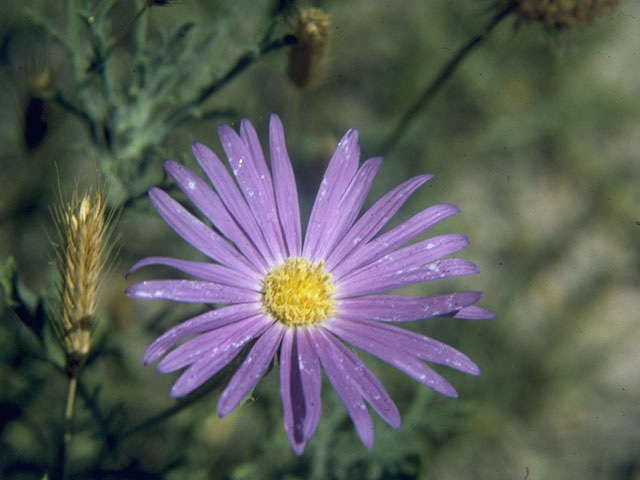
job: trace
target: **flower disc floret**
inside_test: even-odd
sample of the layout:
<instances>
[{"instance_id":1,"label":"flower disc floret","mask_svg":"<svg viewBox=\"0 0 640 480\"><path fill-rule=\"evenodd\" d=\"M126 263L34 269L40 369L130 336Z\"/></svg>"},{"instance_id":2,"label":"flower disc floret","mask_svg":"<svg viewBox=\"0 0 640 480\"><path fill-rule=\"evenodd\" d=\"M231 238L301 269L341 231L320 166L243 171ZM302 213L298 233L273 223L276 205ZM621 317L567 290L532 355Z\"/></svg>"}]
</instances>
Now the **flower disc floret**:
<instances>
[{"instance_id":1,"label":"flower disc floret","mask_svg":"<svg viewBox=\"0 0 640 480\"><path fill-rule=\"evenodd\" d=\"M284 263L277 266L266 275L263 280L262 299L264 310L280 322L289 327L316 325L331 316L334 312L335 302L332 297L335 293L336 289L331 280L331 275L324 270L324 261L314 264L306 259L297 257L290 258Z\"/></svg>"}]
</instances>

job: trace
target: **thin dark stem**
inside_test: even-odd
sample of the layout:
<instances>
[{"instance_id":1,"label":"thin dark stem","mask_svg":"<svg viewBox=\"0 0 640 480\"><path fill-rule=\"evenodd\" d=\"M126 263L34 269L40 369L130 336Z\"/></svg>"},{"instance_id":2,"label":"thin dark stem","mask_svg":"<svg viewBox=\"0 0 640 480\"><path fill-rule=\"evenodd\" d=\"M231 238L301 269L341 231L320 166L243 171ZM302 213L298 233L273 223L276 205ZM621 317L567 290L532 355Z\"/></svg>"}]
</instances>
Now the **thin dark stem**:
<instances>
[{"instance_id":1,"label":"thin dark stem","mask_svg":"<svg viewBox=\"0 0 640 480\"><path fill-rule=\"evenodd\" d=\"M95 123L85 111L77 107L65 98L63 96L61 92L57 92L55 96L55 101L64 109L75 116L82 120L86 124L90 134L92 140L94 144L97 143L97 131Z\"/></svg>"},{"instance_id":2,"label":"thin dark stem","mask_svg":"<svg viewBox=\"0 0 640 480\"><path fill-rule=\"evenodd\" d=\"M457 51L449 61L444 66L440 72L425 89L423 92L404 114L389 137L384 142L379 152L385 156L397 143L420 111L425 108L434 97L437 92L452 74L463 59L477 46L487 39L492 30L511 12L512 7L510 3L497 13L491 21L480 33L473 37Z\"/></svg>"},{"instance_id":3,"label":"thin dark stem","mask_svg":"<svg viewBox=\"0 0 640 480\"><path fill-rule=\"evenodd\" d=\"M295 43L296 39L289 34L279 39L269 42L264 42L255 50L250 50L240 57L229 71L202 90L199 95L176 111L167 118L167 124L170 128L179 124L189 116L189 112L203 103L212 95L224 86L236 76L262 57L271 52L281 48Z\"/></svg>"},{"instance_id":4,"label":"thin dark stem","mask_svg":"<svg viewBox=\"0 0 640 480\"><path fill-rule=\"evenodd\" d=\"M69 377L69 383L65 408L64 417L64 428L62 440L59 444L56 459L56 464L51 473L52 475L52 480L64 480L66 477L66 470L68 453L72 435L72 422L77 386L77 376L74 375Z\"/></svg>"},{"instance_id":5,"label":"thin dark stem","mask_svg":"<svg viewBox=\"0 0 640 480\"><path fill-rule=\"evenodd\" d=\"M136 13L120 32L118 36L107 46L104 56L108 56L113 50L126 36L131 30L135 24L149 7L152 1L146 0L143 5Z\"/></svg>"},{"instance_id":6,"label":"thin dark stem","mask_svg":"<svg viewBox=\"0 0 640 480\"><path fill-rule=\"evenodd\" d=\"M189 405L200 399L202 395L198 395L197 397L193 397L188 400L177 403L171 407L168 408L144 421L134 426L120 435L120 440L130 436L140 431L144 430L161 422L169 418L182 410Z\"/></svg>"},{"instance_id":7,"label":"thin dark stem","mask_svg":"<svg viewBox=\"0 0 640 480\"><path fill-rule=\"evenodd\" d=\"M174 405L156 414L125 431L119 435L119 440L123 439L155 425L169 418L183 410L186 407L198 401L212 391L220 386L220 381L212 382L207 386L200 389L189 395Z\"/></svg>"},{"instance_id":8,"label":"thin dark stem","mask_svg":"<svg viewBox=\"0 0 640 480\"><path fill-rule=\"evenodd\" d=\"M69 383L64 417L65 419L65 426L63 438L59 448L57 462L57 467L55 473L54 478L59 479L64 479L66 476L66 470L67 458L72 435L72 422L77 386L77 376L74 375L69 378Z\"/></svg>"},{"instance_id":9,"label":"thin dark stem","mask_svg":"<svg viewBox=\"0 0 640 480\"><path fill-rule=\"evenodd\" d=\"M101 410L94 397L89 392L83 382L78 382L77 388L85 404L88 408L99 425L102 433L108 448L111 445L113 436L109 428L109 422L107 417Z\"/></svg>"}]
</instances>

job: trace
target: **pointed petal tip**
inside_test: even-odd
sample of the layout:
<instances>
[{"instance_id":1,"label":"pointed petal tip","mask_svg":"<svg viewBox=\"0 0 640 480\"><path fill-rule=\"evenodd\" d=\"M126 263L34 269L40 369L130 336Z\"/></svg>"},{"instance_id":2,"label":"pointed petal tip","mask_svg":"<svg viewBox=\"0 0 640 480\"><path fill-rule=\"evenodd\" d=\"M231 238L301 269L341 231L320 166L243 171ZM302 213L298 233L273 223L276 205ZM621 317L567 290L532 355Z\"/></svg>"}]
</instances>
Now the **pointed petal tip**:
<instances>
[{"instance_id":1,"label":"pointed petal tip","mask_svg":"<svg viewBox=\"0 0 640 480\"><path fill-rule=\"evenodd\" d=\"M178 398L183 396L187 394L191 390L185 390L185 388L177 382L176 382L171 389L169 395L172 398Z\"/></svg>"},{"instance_id":2,"label":"pointed petal tip","mask_svg":"<svg viewBox=\"0 0 640 480\"><path fill-rule=\"evenodd\" d=\"M149 198L154 208L159 212L163 210L163 200L166 200L169 195L161 189L157 187L152 187L148 193Z\"/></svg>"},{"instance_id":3,"label":"pointed petal tip","mask_svg":"<svg viewBox=\"0 0 640 480\"><path fill-rule=\"evenodd\" d=\"M156 371L163 374L171 372L175 370L167 366L166 357L164 359L160 361L156 367ZM176 388L175 382L170 392L174 392ZM171 393L170 396L172 396Z\"/></svg>"},{"instance_id":4,"label":"pointed petal tip","mask_svg":"<svg viewBox=\"0 0 640 480\"><path fill-rule=\"evenodd\" d=\"M168 158L163 161L163 166L165 170L168 170L170 168L175 168L175 167L180 164L176 161L170 158Z\"/></svg>"},{"instance_id":5,"label":"pointed petal tip","mask_svg":"<svg viewBox=\"0 0 640 480\"><path fill-rule=\"evenodd\" d=\"M459 395L457 391L453 386L449 385L445 388L443 388L436 390L439 393L447 397L456 399L460 396Z\"/></svg>"},{"instance_id":6,"label":"pointed petal tip","mask_svg":"<svg viewBox=\"0 0 640 480\"><path fill-rule=\"evenodd\" d=\"M235 130L229 125L225 124L220 124L217 129L218 135L223 145L239 137Z\"/></svg>"},{"instance_id":7,"label":"pointed petal tip","mask_svg":"<svg viewBox=\"0 0 640 480\"><path fill-rule=\"evenodd\" d=\"M208 148L203 144L201 142L195 141L193 142L192 142L190 147L193 155L199 160L199 156L200 157L203 150L203 149Z\"/></svg>"},{"instance_id":8,"label":"pointed petal tip","mask_svg":"<svg viewBox=\"0 0 640 480\"><path fill-rule=\"evenodd\" d=\"M148 355L146 352L143 356L142 363L143 366L148 366L156 360L155 355Z\"/></svg>"},{"instance_id":9,"label":"pointed petal tip","mask_svg":"<svg viewBox=\"0 0 640 480\"><path fill-rule=\"evenodd\" d=\"M456 214L461 212L460 208L456 204L450 203L442 203L438 205L438 206L442 207L452 212L451 215Z\"/></svg>"},{"instance_id":10,"label":"pointed petal tip","mask_svg":"<svg viewBox=\"0 0 640 480\"><path fill-rule=\"evenodd\" d=\"M143 355L142 362L143 366L147 366L157 361L165 353L167 349L158 349L157 346L158 341L157 339L149 345Z\"/></svg>"},{"instance_id":11,"label":"pointed petal tip","mask_svg":"<svg viewBox=\"0 0 640 480\"><path fill-rule=\"evenodd\" d=\"M282 126L282 122L278 114L273 113L271 114L270 115L270 125L273 124L278 123Z\"/></svg>"},{"instance_id":12,"label":"pointed petal tip","mask_svg":"<svg viewBox=\"0 0 640 480\"><path fill-rule=\"evenodd\" d=\"M296 456L298 456L302 455L305 449L306 445L306 440L300 443L293 442L290 438L290 444Z\"/></svg>"},{"instance_id":13,"label":"pointed petal tip","mask_svg":"<svg viewBox=\"0 0 640 480\"><path fill-rule=\"evenodd\" d=\"M395 430L398 430L402 425L402 421L400 417L398 417L397 422L395 422L392 424L389 425Z\"/></svg>"},{"instance_id":14,"label":"pointed petal tip","mask_svg":"<svg viewBox=\"0 0 640 480\"><path fill-rule=\"evenodd\" d=\"M227 408L223 408L221 405L222 398L221 398L218 403L217 410L216 408L216 413L219 418L223 418L229 415L230 411L227 411Z\"/></svg>"},{"instance_id":15,"label":"pointed petal tip","mask_svg":"<svg viewBox=\"0 0 640 480\"><path fill-rule=\"evenodd\" d=\"M145 261L148 260L149 257L140 260L133 264L125 273L124 278L127 279L131 274L135 272L141 268L145 265ZM125 291L126 293L126 288Z\"/></svg>"},{"instance_id":16,"label":"pointed petal tip","mask_svg":"<svg viewBox=\"0 0 640 480\"><path fill-rule=\"evenodd\" d=\"M359 130L354 127L349 129L338 143L337 148L344 148L346 144L357 144L359 136Z\"/></svg>"},{"instance_id":17,"label":"pointed petal tip","mask_svg":"<svg viewBox=\"0 0 640 480\"><path fill-rule=\"evenodd\" d=\"M451 316L456 319L473 320L488 320L496 317L495 313L491 311L475 305L471 305L464 307L455 312L452 312Z\"/></svg>"},{"instance_id":18,"label":"pointed petal tip","mask_svg":"<svg viewBox=\"0 0 640 480\"><path fill-rule=\"evenodd\" d=\"M217 404L216 413L219 418L224 418L231 414L237 407L233 402L224 401L226 397L223 392Z\"/></svg>"},{"instance_id":19,"label":"pointed petal tip","mask_svg":"<svg viewBox=\"0 0 640 480\"><path fill-rule=\"evenodd\" d=\"M193 142L191 145L191 150L193 155L197 161L200 166L204 168L204 167L219 158L212 149L206 145L200 142Z\"/></svg>"}]
</instances>

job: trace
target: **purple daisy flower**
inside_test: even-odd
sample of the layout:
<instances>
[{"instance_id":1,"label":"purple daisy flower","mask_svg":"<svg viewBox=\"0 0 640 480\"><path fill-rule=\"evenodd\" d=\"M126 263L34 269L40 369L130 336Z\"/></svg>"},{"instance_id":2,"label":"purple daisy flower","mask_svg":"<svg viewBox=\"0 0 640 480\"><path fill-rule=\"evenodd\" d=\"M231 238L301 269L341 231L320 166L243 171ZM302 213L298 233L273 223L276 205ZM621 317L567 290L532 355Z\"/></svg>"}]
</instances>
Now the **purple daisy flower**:
<instances>
[{"instance_id":1,"label":"purple daisy flower","mask_svg":"<svg viewBox=\"0 0 640 480\"><path fill-rule=\"evenodd\" d=\"M408 180L386 194L358 218L382 159L372 158L359 165L358 131L351 128L339 143L322 179L303 241L297 190L280 118L271 115L269 137L271 169L267 165L255 130L249 121L242 120L239 135L227 125L219 126L219 135L236 181L209 147L195 142L192 152L214 188L179 163L168 159L163 166L179 187L214 227L209 227L161 189L152 188L148 194L157 211L183 239L212 259L212 263L161 257L144 258L129 269L129 273L148 265L167 265L202 280L151 280L129 286L125 293L132 298L215 304L219 307L179 324L152 342L144 356L145 365L160 360L158 370L164 373L186 368L171 389L171 396L180 397L194 390L228 364L247 344L256 341L220 396L216 412L221 418L231 413L259 382L279 349L280 383L286 433L295 452L300 455L317 427L321 413L321 372L322 368L346 408L365 447L372 448L374 437L373 426L366 402L393 428L401 426L399 411L381 383L345 343L351 344L390 364L421 383L446 396L457 397L456 389L424 362L445 365L476 376L480 370L466 355L431 338L391 325L436 316L476 319L492 318L491 312L474 305L482 296L481 292L467 291L427 297L380 294L390 289L443 278L478 273L476 265L460 258L442 258L467 246L467 237L459 234L441 235L404 246L438 222L460 211L452 204L430 206L398 226L376 236L412 193L433 176L421 175Z\"/></svg>"}]
</instances>

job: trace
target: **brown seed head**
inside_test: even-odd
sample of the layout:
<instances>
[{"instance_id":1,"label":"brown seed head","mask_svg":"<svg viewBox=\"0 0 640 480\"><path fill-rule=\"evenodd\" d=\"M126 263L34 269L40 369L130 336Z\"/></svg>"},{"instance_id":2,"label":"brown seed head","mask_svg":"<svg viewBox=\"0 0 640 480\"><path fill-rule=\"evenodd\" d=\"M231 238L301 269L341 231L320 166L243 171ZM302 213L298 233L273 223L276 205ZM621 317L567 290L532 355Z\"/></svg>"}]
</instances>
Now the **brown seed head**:
<instances>
[{"instance_id":1,"label":"brown seed head","mask_svg":"<svg viewBox=\"0 0 640 480\"><path fill-rule=\"evenodd\" d=\"M316 8L303 8L298 13L295 30L296 44L291 47L289 61L288 75L295 85L301 88L308 88L314 85L319 78L324 67L329 39L330 20L328 15Z\"/></svg>"},{"instance_id":2,"label":"brown seed head","mask_svg":"<svg viewBox=\"0 0 640 480\"><path fill-rule=\"evenodd\" d=\"M513 10L521 21L542 23L549 32L555 32L572 28L593 22L596 18L606 14L612 8L618 5L620 0L509 0Z\"/></svg>"},{"instance_id":3,"label":"brown seed head","mask_svg":"<svg viewBox=\"0 0 640 480\"><path fill-rule=\"evenodd\" d=\"M99 187L95 192L86 193L80 200L76 192L68 206L61 205L54 213L58 229L57 262L60 273L58 293L60 303L54 317L54 325L66 357L67 369L72 376L82 367L89 353L91 343L92 327L96 310L98 289L105 260L105 248L107 241L109 226L109 218L105 216L105 203L102 191Z\"/></svg>"}]
</instances>

